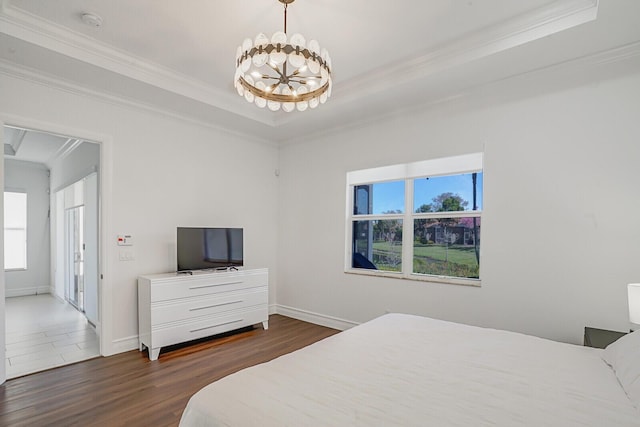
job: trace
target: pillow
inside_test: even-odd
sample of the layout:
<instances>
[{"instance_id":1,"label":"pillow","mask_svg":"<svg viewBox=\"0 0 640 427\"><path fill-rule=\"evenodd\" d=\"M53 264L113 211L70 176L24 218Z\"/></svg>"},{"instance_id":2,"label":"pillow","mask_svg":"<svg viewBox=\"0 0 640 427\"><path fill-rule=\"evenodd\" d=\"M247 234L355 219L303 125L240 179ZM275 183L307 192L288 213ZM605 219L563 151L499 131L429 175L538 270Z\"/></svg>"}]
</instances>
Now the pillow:
<instances>
[{"instance_id":1,"label":"pillow","mask_svg":"<svg viewBox=\"0 0 640 427\"><path fill-rule=\"evenodd\" d=\"M613 343L606 347L602 355L604 360L614 371L618 380L636 408L640 410L640 330L637 330L622 337Z\"/></svg>"}]
</instances>

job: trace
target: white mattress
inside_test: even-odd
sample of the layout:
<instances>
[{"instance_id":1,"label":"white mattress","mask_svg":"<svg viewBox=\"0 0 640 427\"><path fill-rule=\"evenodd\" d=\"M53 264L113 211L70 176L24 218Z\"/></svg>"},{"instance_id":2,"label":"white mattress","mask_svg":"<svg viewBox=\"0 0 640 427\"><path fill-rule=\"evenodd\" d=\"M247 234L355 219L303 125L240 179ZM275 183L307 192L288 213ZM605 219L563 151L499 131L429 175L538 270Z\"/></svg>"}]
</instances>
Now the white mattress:
<instances>
[{"instance_id":1,"label":"white mattress","mask_svg":"<svg viewBox=\"0 0 640 427\"><path fill-rule=\"evenodd\" d=\"M410 315L388 314L267 363L243 370L206 386L191 398L182 416L180 426L499 426L640 426L640 412L633 406L611 370L601 358L602 350L555 342L516 333L468 326Z\"/></svg>"}]
</instances>

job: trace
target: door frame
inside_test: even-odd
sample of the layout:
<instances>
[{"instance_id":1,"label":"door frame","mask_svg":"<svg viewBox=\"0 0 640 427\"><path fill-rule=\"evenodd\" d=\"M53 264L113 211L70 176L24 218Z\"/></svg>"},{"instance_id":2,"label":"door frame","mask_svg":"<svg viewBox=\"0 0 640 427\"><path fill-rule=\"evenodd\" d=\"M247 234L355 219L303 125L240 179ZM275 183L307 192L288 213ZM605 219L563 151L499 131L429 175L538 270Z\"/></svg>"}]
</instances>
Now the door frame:
<instances>
[{"instance_id":1,"label":"door frame","mask_svg":"<svg viewBox=\"0 0 640 427\"><path fill-rule=\"evenodd\" d=\"M109 262L108 244L111 227L112 185L113 160L112 155L113 138L109 135L97 133L89 130L70 126L58 125L31 118L0 113L0 129L7 125L53 134L72 136L85 141L98 144L100 148L100 158L98 174L98 257L98 299L100 324L96 326L99 337L100 353L104 357L113 354L113 324L112 301L113 295L112 288L109 278ZM6 359L5 351L6 320L5 310L4 244L4 229L0 229L0 236L0 263L3 273L0 280L0 362ZM6 380L6 369L4 363L0 363L0 385ZM0 184L4 189L4 161L0 161ZM0 197L0 219L4 225L4 203ZM0 143L4 146L4 132L0 132ZM4 160L4 151L1 158Z\"/></svg>"}]
</instances>

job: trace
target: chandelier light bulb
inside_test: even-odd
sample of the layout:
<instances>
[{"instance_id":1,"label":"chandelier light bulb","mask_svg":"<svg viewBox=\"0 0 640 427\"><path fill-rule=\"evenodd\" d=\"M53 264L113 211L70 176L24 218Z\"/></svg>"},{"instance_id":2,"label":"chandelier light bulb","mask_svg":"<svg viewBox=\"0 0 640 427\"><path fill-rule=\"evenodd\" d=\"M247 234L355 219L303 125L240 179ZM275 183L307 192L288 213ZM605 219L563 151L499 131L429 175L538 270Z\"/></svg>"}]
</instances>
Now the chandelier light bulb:
<instances>
[{"instance_id":1,"label":"chandelier light bulb","mask_svg":"<svg viewBox=\"0 0 640 427\"><path fill-rule=\"evenodd\" d=\"M284 31L278 31L269 38L263 33L258 34L254 39L246 38L236 52L236 71L234 79L234 85L239 95L261 108L267 107L270 111L277 111L281 109L287 113L294 110L303 111L325 103L331 93L332 84L331 77L331 61L328 51L320 46L316 40L306 41L305 37L297 33L288 38L286 31L286 20L287 6L295 0L277 0L284 4Z\"/></svg>"}]
</instances>

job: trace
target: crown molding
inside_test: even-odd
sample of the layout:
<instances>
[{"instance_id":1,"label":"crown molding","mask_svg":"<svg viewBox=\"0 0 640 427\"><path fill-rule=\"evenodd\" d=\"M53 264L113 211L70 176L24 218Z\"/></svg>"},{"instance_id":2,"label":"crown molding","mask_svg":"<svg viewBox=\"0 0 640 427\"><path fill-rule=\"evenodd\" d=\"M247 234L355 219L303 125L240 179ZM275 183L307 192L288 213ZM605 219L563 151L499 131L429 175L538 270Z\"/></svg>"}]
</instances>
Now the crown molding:
<instances>
[{"instance_id":1,"label":"crown molding","mask_svg":"<svg viewBox=\"0 0 640 427\"><path fill-rule=\"evenodd\" d=\"M136 100L91 89L61 78L47 74L40 70L37 70L8 61L0 59L0 74L37 84L79 96L87 96L97 100L122 107L126 107L172 118L214 130L238 138L263 145L278 146L273 140L259 137L254 134L240 131L217 125L209 121L200 120L184 114L180 114L160 107L154 104L149 104Z\"/></svg>"},{"instance_id":2,"label":"crown molding","mask_svg":"<svg viewBox=\"0 0 640 427\"><path fill-rule=\"evenodd\" d=\"M525 79L529 82L559 73L571 73L575 75L582 75L588 70L633 60L640 57L640 42L634 42L626 45L519 74L510 76L443 97L429 100L423 104L405 109L398 109L339 126L325 129L321 131L305 134L305 140L310 140L342 131L356 128L397 116L403 116L457 102L463 102L483 90L498 91L501 85ZM267 144L274 147L287 145L296 143L293 139L285 137L279 140L256 137L254 134L242 132L213 124L151 105L102 92L96 91L59 78L48 75L39 70L30 69L5 60L0 60L0 74L81 96L87 96L105 102L157 114L168 116L173 118L261 144Z\"/></svg>"},{"instance_id":3,"label":"crown molding","mask_svg":"<svg viewBox=\"0 0 640 427\"><path fill-rule=\"evenodd\" d=\"M364 92L373 93L386 89L391 81L395 85L401 85L419 78L424 78L435 73L474 61L576 26L597 19L598 0L560 0L530 12L483 29L457 40L392 66L369 71L364 75L344 83L335 85L331 103L348 102L359 96Z\"/></svg>"},{"instance_id":4,"label":"crown molding","mask_svg":"<svg viewBox=\"0 0 640 427\"><path fill-rule=\"evenodd\" d=\"M237 96L233 90L221 91L205 83L149 61L145 61L85 35L41 18L11 5L10 0L2 0L0 11L0 31L8 35L75 59L186 97L240 115L269 126L274 126L273 116L257 114L237 102Z\"/></svg>"},{"instance_id":5,"label":"crown molding","mask_svg":"<svg viewBox=\"0 0 640 427\"><path fill-rule=\"evenodd\" d=\"M517 17L485 28L455 41L443 45L436 49L425 52L418 56L390 67L385 67L369 71L361 76L342 83L335 84L331 101L332 105L349 103L366 94L373 94L387 89L390 84L399 86L421 78L495 54L581 24L595 20L597 16L599 0L559 0ZM295 120L290 116L279 116L276 122L278 126ZM446 99L457 97L453 96Z\"/></svg>"},{"instance_id":6,"label":"crown molding","mask_svg":"<svg viewBox=\"0 0 640 427\"><path fill-rule=\"evenodd\" d=\"M391 85L406 83L452 67L461 65L595 19L597 15L598 0L557 0L547 5L504 22L482 29L463 38L389 67L374 70L356 78L335 85L331 103L349 102L358 97L386 89ZM53 23L13 6L10 0L3 0L0 4L0 31L11 36L78 60L113 72L238 115L272 127L279 127L300 117L289 114L265 114L261 109L248 109L244 103L237 102L238 98L233 90L221 90L166 68L131 55L79 33Z\"/></svg>"},{"instance_id":7,"label":"crown molding","mask_svg":"<svg viewBox=\"0 0 640 427\"><path fill-rule=\"evenodd\" d=\"M63 145L44 163L50 166L54 163L53 162L58 160L62 160L69 156L76 148L84 142L83 140L74 138L67 138Z\"/></svg>"},{"instance_id":8,"label":"crown molding","mask_svg":"<svg viewBox=\"0 0 640 427\"><path fill-rule=\"evenodd\" d=\"M580 85L600 79L611 79L620 75L615 72L598 74L597 71L624 67L624 74L631 74L640 73L640 41L638 41L592 54L498 79L438 98L431 98L419 105L413 105L401 109L397 108L338 126L311 134L305 136L305 140L309 142L325 137L356 129L365 128L372 125L395 118L403 118L446 106L469 103L471 100L481 98L485 100L480 105L486 105L486 94L493 94L500 93L520 99L538 95L543 92L542 87L548 89L548 82L555 80L559 76L567 76L572 82L576 83L576 75L585 80ZM297 143L292 137L280 141L281 147ZM517 91L523 89L530 92L523 94Z\"/></svg>"}]
</instances>

